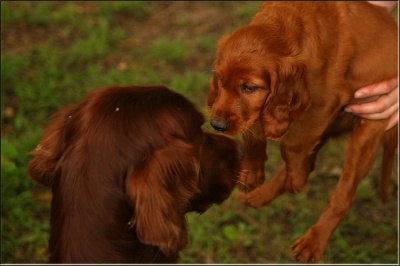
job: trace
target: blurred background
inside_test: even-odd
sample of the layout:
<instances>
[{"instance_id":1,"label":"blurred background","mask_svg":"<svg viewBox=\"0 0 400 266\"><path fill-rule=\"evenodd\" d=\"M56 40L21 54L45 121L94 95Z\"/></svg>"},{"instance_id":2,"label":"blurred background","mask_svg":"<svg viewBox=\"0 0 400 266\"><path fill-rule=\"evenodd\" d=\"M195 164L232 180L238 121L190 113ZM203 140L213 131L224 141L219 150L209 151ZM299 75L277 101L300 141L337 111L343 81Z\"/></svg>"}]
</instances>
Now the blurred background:
<instances>
[{"instance_id":1,"label":"blurred background","mask_svg":"<svg viewBox=\"0 0 400 266\"><path fill-rule=\"evenodd\" d=\"M1 253L1 263L45 263L47 258L51 191L32 182L25 172L31 156L29 152L35 148L40 136L52 113L62 106L75 103L91 90L109 85L122 84L152 85L162 84L186 96L208 117L208 110L205 105L216 47L216 42L221 35L230 33L242 25L248 24L257 11L260 1L246 2L235 1L213 2L200 2L90 1L86 2L58 1L38 2L1 1ZM289 245L313 225L326 205L328 196L336 184L342 170L344 137L328 143L321 151L317 160L316 169L311 175L306 190L296 195L285 194L269 205L258 210L242 206L236 199L237 191L222 205L213 207L203 215L191 214L187 216L190 234L190 243L181 255L181 263L294 263ZM380 166L381 154L367 177L359 186L357 197L348 214L333 235L321 263L398 263L398 168L394 169L389 191L389 199L386 205L381 205L379 195ZM271 178L281 161L278 143L270 142L268 148L269 159L265 166L266 178ZM203 128L211 130L207 122Z\"/></svg>"}]
</instances>

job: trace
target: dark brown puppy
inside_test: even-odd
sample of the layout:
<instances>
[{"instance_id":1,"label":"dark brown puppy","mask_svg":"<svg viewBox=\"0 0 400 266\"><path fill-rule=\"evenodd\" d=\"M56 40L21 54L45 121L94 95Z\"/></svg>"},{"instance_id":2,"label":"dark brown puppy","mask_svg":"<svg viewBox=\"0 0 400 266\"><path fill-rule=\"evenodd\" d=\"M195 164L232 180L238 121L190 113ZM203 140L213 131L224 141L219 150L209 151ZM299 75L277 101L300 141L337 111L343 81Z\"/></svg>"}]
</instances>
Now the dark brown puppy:
<instances>
[{"instance_id":1,"label":"dark brown puppy","mask_svg":"<svg viewBox=\"0 0 400 266\"><path fill-rule=\"evenodd\" d=\"M32 153L35 157L30 162L29 175L39 183L52 187L51 226L49 246L51 263L155 263L176 262L182 249L187 245L188 238L184 214L190 211L205 212L212 203L220 203L228 197L235 185L240 166L240 148L236 142L227 137L203 132L200 128L204 121L202 114L184 97L161 86L145 87L121 86L94 90L75 106L65 107L56 114L49 127L44 131L40 144Z\"/></svg>"}]
</instances>

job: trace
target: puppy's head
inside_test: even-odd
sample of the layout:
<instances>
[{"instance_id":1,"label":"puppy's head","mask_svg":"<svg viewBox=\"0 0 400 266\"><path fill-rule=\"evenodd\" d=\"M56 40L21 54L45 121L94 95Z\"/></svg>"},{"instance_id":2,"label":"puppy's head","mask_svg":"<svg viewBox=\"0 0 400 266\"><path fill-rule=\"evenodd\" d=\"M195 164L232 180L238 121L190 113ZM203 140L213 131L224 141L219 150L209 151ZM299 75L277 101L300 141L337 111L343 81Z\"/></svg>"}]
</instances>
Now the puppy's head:
<instances>
[{"instance_id":1,"label":"puppy's head","mask_svg":"<svg viewBox=\"0 0 400 266\"><path fill-rule=\"evenodd\" d=\"M310 104L310 94L307 86L305 65L297 57L301 49L301 41L285 38L284 32L280 30L278 26L270 25L256 24L240 28L229 37L225 37L220 41L214 66L215 70L210 83L210 90L208 96L208 104L211 109L211 125L217 130L232 135L244 132L258 119L260 119L266 139L278 139L286 133L292 122L303 114Z\"/></svg>"}]
</instances>

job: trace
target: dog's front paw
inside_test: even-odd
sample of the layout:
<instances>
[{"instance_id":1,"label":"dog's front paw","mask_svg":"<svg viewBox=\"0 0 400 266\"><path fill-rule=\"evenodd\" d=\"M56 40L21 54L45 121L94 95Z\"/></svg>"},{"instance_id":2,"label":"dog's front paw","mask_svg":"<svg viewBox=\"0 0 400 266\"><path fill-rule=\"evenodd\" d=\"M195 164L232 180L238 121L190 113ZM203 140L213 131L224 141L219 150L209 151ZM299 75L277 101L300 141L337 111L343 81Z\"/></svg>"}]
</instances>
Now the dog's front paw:
<instances>
[{"instance_id":1,"label":"dog's front paw","mask_svg":"<svg viewBox=\"0 0 400 266\"><path fill-rule=\"evenodd\" d=\"M326 241L322 240L321 236L316 227L311 227L304 235L293 243L291 247L293 256L298 262L307 263L318 263L322 256L326 245Z\"/></svg>"},{"instance_id":2,"label":"dog's front paw","mask_svg":"<svg viewBox=\"0 0 400 266\"><path fill-rule=\"evenodd\" d=\"M241 191L248 192L252 191L263 184L265 180L264 169L254 169L250 170L244 169L246 170L241 170L240 176L237 183L237 186Z\"/></svg>"},{"instance_id":3,"label":"dog's front paw","mask_svg":"<svg viewBox=\"0 0 400 266\"><path fill-rule=\"evenodd\" d=\"M247 206L249 206L257 208L262 206L266 204L266 203L263 197L262 192L260 188L257 188L252 191L248 193L242 192L239 193L237 199L243 204Z\"/></svg>"}]
</instances>

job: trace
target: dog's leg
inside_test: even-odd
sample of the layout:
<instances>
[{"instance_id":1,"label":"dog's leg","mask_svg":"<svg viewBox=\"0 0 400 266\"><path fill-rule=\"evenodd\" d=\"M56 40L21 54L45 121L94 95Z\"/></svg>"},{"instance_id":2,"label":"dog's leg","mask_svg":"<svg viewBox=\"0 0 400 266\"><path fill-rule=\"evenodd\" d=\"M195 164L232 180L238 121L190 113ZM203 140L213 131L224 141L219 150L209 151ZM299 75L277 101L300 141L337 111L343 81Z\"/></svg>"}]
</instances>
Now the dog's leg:
<instances>
[{"instance_id":1,"label":"dog's leg","mask_svg":"<svg viewBox=\"0 0 400 266\"><path fill-rule=\"evenodd\" d=\"M245 153L241 168L241 174L239 178L238 185L239 189L245 192L249 192L253 190L257 187L263 184L265 179L264 170L264 165L267 158L266 149L267 143L263 134L260 123L256 123L247 131L242 134L242 137Z\"/></svg>"},{"instance_id":2,"label":"dog's leg","mask_svg":"<svg viewBox=\"0 0 400 266\"><path fill-rule=\"evenodd\" d=\"M283 138L281 145L281 152L284 162L278 171L272 179L249 193L241 192L238 198L243 204L258 207L268 204L277 197L287 191L291 193L297 193L305 188L309 174L314 168L317 154L322 146L328 141L330 137L339 135L345 132L349 132L358 122L358 119L344 113L340 113L340 105L333 101L331 105L318 106L313 109L308 111L302 119L301 123L294 123L291 128Z\"/></svg>"},{"instance_id":3,"label":"dog's leg","mask_svg":"<svg viewBox=\"0 0 400 266\"><path fill-rule=\"evenodd\" d=\"M329 127L330 116L335 113L335 107L324 110L330 113L325 116L318 116L314 114L321 110L314 111L308 115L315 119L304 118L302 123L293 124L291 129L282 140L281 147L281 152L284 162L280 167L278 171L273 178L261 186L256 188L249 193L240 193L237 199L244 204L254 207L259 207L268 204L286 191L293 193L297 193L305 187L309 173L313 168L317 152L326 140L327 138L323 137L325 129ZM321 117L320 121L315 120L316 117ZM300 135L298 132L304 132ZM316 129L315 125L319 125Z\"/></svg>"},{"instance_id":4,"label":"dog's leg","mask_svg":"<svg viewBox=\"0 0 400 266\"><path fill-rule=\"evenodd\" d=\"M302 142L301 144L288 146L283 143L281 145L282 156L285 162L281 166L273 178L261 186L256 188L249 193L240 193L237 199L247 206L258 207L266 205L286 191L293 193L296 193L302 190L305 186L310 171L310 167L313 167L316 156L316 152L320 149L313 149L318 146L318 138L312 141Z\"/></svg>"},{"instance_id":5,"label":"dog's leg","mask_svg":"<svg viewBox=\"0 0 400 266\"><path fill-rule=\"evenodd\" d=\"M387 199L387 193L393 166L395 154L398 144L398 131L397 127L393 127L393 128L385 132L383 139L383 154L382 158L381 181L381 197L382 203L385 203Z\"/></svg>"},{"instance_id":6,"label":"dog's leg","mask_svg":"<svg viewBox=\"0 0 400 266\"><path fill-rule=\"evenodd\" d=\"M318 262L321 258L329 239L333 232L347 213L349 208L355 197L358 184L367 174L376 156L383 134L386 125L386 121L364 121L355 128L346 144L346 157L343 172L337 186L329 198L328 206L323 211L316 224L309 229L303 236L294 242L292 246L293 255L299 262Z\"/></svg>"}]
</instances>

